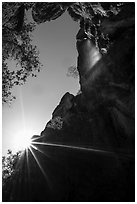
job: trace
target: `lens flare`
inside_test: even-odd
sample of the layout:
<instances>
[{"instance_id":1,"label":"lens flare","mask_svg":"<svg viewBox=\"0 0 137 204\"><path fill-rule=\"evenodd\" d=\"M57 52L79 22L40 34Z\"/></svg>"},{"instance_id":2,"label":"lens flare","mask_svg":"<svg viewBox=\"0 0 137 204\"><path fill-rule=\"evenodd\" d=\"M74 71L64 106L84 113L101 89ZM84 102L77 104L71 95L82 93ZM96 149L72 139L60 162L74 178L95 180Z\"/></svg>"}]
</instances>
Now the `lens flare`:
<instances>
[{"instance_id":1,"label":"lens flare","mask_svg":"<svg viewBox=\"0 0 137 204\"><path fill-rule=\"evenodd\" d=\"M26 131L20 131L15 134L14 137L13 142L12 140L14 147L14 149L18 151L19 150L24 150L30 146L31 144L31 138L33 134L32 131L28 130L24 130Z\"/></svg>"}]
</instances>

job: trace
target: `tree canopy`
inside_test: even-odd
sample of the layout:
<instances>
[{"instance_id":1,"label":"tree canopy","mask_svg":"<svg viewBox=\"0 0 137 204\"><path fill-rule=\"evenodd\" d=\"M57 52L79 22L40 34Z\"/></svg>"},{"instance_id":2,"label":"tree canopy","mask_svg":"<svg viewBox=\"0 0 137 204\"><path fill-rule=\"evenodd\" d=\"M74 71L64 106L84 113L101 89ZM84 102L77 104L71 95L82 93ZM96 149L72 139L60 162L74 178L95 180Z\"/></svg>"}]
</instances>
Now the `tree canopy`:
<instances>
[{"instance_id":1,"label":"tree canopy","mask_svg":"<svg viewBox=\"0 0 137 204\"><path fill-rule=\"evenodd\" d=\"M134 12L134 3L130 3L126 2L125 3L113 2L52 2L35 2L31 3L27 2L4 2L2 5L2 43L3 41L2 50L2 96L3 102L7 102L12 101L13 97L11 93L11 88L15 85L21 85L26 81L28 76L36 76L35 71L40 71L41 64L40 64L38 55L38 51L35 46L31 45L31 39L30 34L34 29L36 24L44 23L48 21L54 20L61 16L64 12L68 12L74 21L80 22L85 19L89 19L91 23L94 28L94 34L96 45L99 49L102 54L105 54L116 36L114 33L116 29L122 27L126 28L126 24L132 23L130 22L129 17L132 17ZM18 65L15 70L10 70L7 61L11 59L15 60ZM33 19L35 23L27 23L26 13L29 9L32 14ZM69 75L75 76L74 72L77 74L75 67L71 66L69 70L70 74ZM116 33L119 35L119 32Z\"/></svg>"},{"instance_id":2,"label":"tree canopy","mask_svg":"<svg viewBox=\"0 0 137 204\"><path fill-rule=\"evenodd\" d=\"M36 24L32 23L28 23L27 21L26 12L28 10L29 6L26 2L25 4L19 3L13 3L5 2L2 6L2 12L3 10L2 17L3 17L2 22L3 23L2 28L2 102L5 103L9 103L16 97L12 96L11 90L14 85L21 85L25 83L23 82L26 82L28 76L36 76L35 71L40 71L41 63L40 65L39 58L39 53L36 47L37 46L32 45L31 42L31 38L30 34L34 29ZM16 67L11 70L9 66L8 65L8 61L9 61L13 59L16 63Z\"/></svg>"}]
</instances>

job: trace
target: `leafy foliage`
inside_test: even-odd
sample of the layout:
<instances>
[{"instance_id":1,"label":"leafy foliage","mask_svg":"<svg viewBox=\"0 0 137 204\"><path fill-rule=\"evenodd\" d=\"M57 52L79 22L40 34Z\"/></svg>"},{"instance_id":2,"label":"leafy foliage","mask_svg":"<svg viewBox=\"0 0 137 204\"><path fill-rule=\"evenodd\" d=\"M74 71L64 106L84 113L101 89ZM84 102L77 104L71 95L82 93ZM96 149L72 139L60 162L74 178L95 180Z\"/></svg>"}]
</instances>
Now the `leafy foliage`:
<instances>
[{"instance_id":1,"label":"leafy foliage","mask_svg":"<svg viewBox=\"0 0 137 204\"><path fill-rule=\"evenodd\" d=\"M36 3L32 8L32 13L34 20L38 23L46 22L47 21L54 20L64 13L66 11L68 11L69 15L74 19L72 20L78 21L82 19L83 18L88 18L93 21L94 24L95 22L96 15L104 17L102 16L104 16L108 17L113 14L117 15L116 14L120 11L120 6L124 4L115 2L114 3L110 2L106 3L102 3L94 2L95 3L87 2L63 2L59 2L55 3L51 2L52 3L42 2L43 3L39 2L41 3Z\"/></svg>"},{"instance_id":2,"label":"leafy foliage","mask_svg":"<svg viewBox=\"0 0 137 204\"><path fill-rule=\"evenodd\" d=\"M11 180L11 178L15 172L16 170L17 164L21 155L21 151L18 152L14 154L13 155L12 150L8 150L7 155L8 156L3 156L2 159L2 181L3 187L10 178Z\"/></svg>"},{"instance_id":3,"label":"leafy foliage","mask_svg":"<svg viewBox=\"0 0 137 204\"><path fill-rule=\"evenodd\" d=\"M95 37L99 48L104 48L105 44L107 49L108 38L106 33L102 34L99 30L100 25L101 27L101 23L105 18L109 18L112 16L117 15L120 11L123 4L124 3L120 3L114 2L115 3L110 2L106 3L101 3L93 2L95 3L87 2L66 2L62 3L60 2L56 3L51 2L53 3L41 2L43 3L36 3L32 8L32 15L34 20L38 23L42 23L47 21L54 20L60 16L66 11L67 11L74 21L76 21L80 22L84 19L88 18L91 22L92 25L95 26L97 32Z\"/></svg>"},{"instance_id":4,"label":"leafy foliage","mask_svg":"<svg viewBox=\"0 0 137 204\"><path fill-rule=\"evenodd\" d=\"M72 65L74 66L70 66L68 69L67 75L68 77L72 77L77 79L79 75L78 71L76 66Z\"/></svg>"},{"instance_id":5,"label":"leafy foliage","mask_svg":"<svg viewBox=\"0 0 137 204\"><path fill-rule=\"evenodd\" d=\"M2 99L3 103L7 102L11 102L15 97L12 96L11 89L15 85L21 85L25 83L29 75L34 76L36 76L37 75L32 72L36 71L40 72L41 65L39 61L39 56L38 58L39 53L36 48L36 46L32 45L31 42L30 34L34 29L36 24L32 23L27 23L27 20L25 12L31 5L27 4L25 5L21 3L10 3L6 2L4 3L3 4L3 19L2 36L2 40L3 44L2 45ZM8 63L9 60L15 60L16 64L16 67L12 70L9 68Z\"/></svg>"},{"instance_id":6,"label":"leafy foliage","mask_svg":"<svg viewBox=\"0 0 137 204\"><path fill-rule=\"evenodd\" d=\"M38 23L42 23L46 21L54 20L60 16L65 12L65 6L64 6L60 3L44 3L38 2L38 4L37 2L33 8L32 13L32 15L34 20Z\"/></svg>"},{"instance_id":7,"label":"leafy foliage","mask_svg":"<svg viewBox=\"0 0 137 204\"><path fill-rule=\"evenodd\" d=\"M15 174L19 179L20 168L18 167L19 165L19 161L21 157L22 153L23 152L19 151L13 154L11 150L8 150L7 155L8 156L3 156L2 159L2 191L3 201L12 201L12 195L11 190L12 192L13 187L15 184Z\"/></svg>"},{"instance_id":8,"label":"leafy foliage","mask_svg":"<svg viewBox=\"0 0 137 204\"><path fill-rule=\"evenodd\" d=\"M15 2L10 3L6 1L3 5L3 56L2 60L3 64L3 102L12 101L11 88L15 85L19 85L23 84L26 80L29 75L36 76L32 71L40 71L40 65L38 55L38 51L36 50L36 46L31 46L30 33L34 30L35 25L31 23L27 24L26 17L26 11L31 8L33 20L38 24L57 19L59 17L66 11L67 11L74 21L80 22L83 20L88 18L95 30L94 34L96 45L99 49L102 54L106 54L107 51L113 40L111 36L112 31L117 25L113 23L118 20L126 19L132 13L133 9L131 9L133 3L103 2L44 2L36 2L31 3L27 2L22 3L20 2L15 3ZM6 60L11 58L18 61L17 62L20 67L17 71L10 71L8 66ZM72 69L76 71L73 66L69 69L72 75ZM125 10L122 14L121 10Z\"/></svg>"},{"instance_id":9,"label":"leafy foliage","mask_svg":"<svg viewBox=\"0 0 137 204\"><path fill-rule=\"evenodd\" d=\"M57 129L59 130L62 129L63 124L63 120L62 117L58 116L56 117L51 120L50 121L47 125L48 128Z\"/></svg>"}]
</instances>

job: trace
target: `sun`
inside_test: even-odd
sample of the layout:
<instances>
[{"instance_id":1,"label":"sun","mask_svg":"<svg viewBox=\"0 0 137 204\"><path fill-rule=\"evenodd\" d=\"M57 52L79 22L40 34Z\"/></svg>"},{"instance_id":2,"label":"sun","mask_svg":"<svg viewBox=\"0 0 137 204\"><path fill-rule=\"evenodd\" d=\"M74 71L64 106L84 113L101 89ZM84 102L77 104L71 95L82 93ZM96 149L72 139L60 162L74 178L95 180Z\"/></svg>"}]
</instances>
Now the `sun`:
<instances>
[{"instance_id":1,"label":"sun","mask_svg":"<svg viewBox=\"0 0 137 204\"><path fill-rule=\"evenodd\" d=\"M26 130L24 131L25 130L16 132L16 134L14 136L14 140L13 142L14 148L16 151L20 150L24 150L28 148L29 148L29 147L31 144L31 137L33 136L34 132L30 130Z\"/></svg>"}]
</instances>

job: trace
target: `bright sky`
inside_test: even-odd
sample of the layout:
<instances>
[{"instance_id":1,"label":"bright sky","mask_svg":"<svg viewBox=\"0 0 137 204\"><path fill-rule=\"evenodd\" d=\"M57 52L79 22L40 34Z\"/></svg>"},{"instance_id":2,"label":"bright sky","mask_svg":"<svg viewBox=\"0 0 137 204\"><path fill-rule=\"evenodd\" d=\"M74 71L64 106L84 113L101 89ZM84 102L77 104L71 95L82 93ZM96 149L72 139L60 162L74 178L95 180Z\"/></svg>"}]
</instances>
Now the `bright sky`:
<instances>
[{"instance_id":1,"label":"bright sky","mask_svg":"<svg viewBox=\"0 0 137 204\"><path fill-rule=\"evenodd\" d=\"M9 107L5 105L2 110L3 114L2 115L2 148L3 146L2 155L6 154L8 148L15 150L15 141L21 141L23 136L24 125L31 135L35 134L39 134L44 129L47 122L51 119L51 115L54 109L58 104L62 96L67 92L69 92L75 95L79 89L79 85L78 80L71 77L66 77L67 70L69 66L76 65L77 61L76 41L75 37L78 31L79 27L78 23L74 22L69 15L66 13L60 17L56 20L41 24L37 27L33 34L34 40L34 44L36 44L40 52L40 60L43 65L43 70L38 74L37 78L29 78L26 84L22 86L14 88L14 93L17 98L13 104Z\"/></svg>"}]
</instances>

